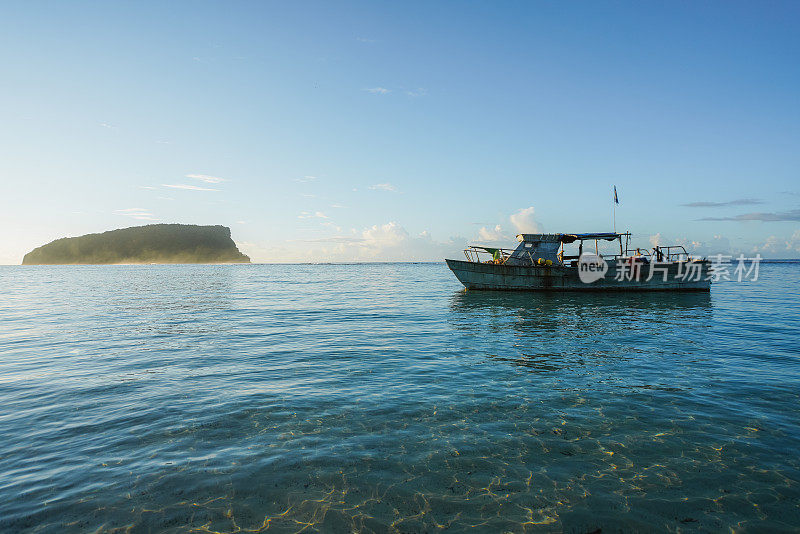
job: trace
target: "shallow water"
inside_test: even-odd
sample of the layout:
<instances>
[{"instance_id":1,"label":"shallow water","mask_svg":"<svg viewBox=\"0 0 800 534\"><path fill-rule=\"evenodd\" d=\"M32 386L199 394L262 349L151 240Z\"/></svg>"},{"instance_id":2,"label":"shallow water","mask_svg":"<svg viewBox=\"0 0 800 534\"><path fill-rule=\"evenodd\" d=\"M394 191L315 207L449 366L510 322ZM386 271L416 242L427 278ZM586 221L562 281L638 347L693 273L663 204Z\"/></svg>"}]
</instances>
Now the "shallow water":
<instances>
[{"instance_id":1,"label":"shallow water","mask_svg":"<svg viewBox=\"0 0 800 534\"><path fill-rule=\"evenodd\" d=\"M763 265L758 282L716 284L710 294L613 295L466 293L443 264L388 264L380 265L309 265L0 267L0 530L39 532L103 530L232 532L265 529L281 532L428 532L447 527L456 532L478 527L483 531L750 530L786 530L800 527L800 325L800 265Z\"/></svg>"}]
</instances>

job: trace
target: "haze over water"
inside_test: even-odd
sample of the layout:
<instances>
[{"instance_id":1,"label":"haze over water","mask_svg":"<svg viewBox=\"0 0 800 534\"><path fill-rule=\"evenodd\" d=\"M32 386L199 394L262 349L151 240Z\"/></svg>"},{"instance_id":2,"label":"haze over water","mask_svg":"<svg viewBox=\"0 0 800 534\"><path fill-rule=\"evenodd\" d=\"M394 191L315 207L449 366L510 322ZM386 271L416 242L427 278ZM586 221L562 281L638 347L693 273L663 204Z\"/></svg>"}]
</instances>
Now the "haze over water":
<instances>
[{"instance_id":1,"label":"haze over water","mask_svg":"<svg viewBox=\"0 0 800 534\"><path fill-rule=\"evenodd\" d=\"M151 531L405 532L464 531L476 526L486 531L746 530L789 530L800 526L800 352L797 347L800 275L799 264L763 264L758 282L714 284L710 294L613 295L466 293L443 264L365 264L353 265L104 266L0 267L0 530L12 532Z\"/></svg>"}]
</instances>

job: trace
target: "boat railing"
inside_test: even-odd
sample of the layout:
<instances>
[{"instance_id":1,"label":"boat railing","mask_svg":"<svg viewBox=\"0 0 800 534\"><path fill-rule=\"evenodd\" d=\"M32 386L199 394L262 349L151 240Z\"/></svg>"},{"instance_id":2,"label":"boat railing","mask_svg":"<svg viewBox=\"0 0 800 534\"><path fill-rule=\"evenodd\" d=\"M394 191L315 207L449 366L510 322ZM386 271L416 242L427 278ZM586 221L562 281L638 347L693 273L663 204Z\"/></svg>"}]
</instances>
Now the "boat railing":
<instances>
[{"instance_id":1,"label":"boat railing","mask_svg":"<svg viewBox=\"0 0 800 534\"><path fill-rule=\"evenodd\" d=\"M694 258L689 255L683 246L677 245L675 246L665 246L655 247L651 250L644 248L634 248L626 250L624 254L600 254L600 257L604 260L612 263L634 259L646 263L656 262L661 263L670 263L691 261L695 261L699 258ZM559 259L564 266L573 267L579 263L580 256L576 255L563 255L559 254Z\"/></svg>"},{"instance_id":2,"label":"boat railing","mask_svg":"<svg viewBox=\"0 0 800 534\"><path fill-rule=\"evenodd\" d=\"M649 250L645 248L636 248L630 249L626 248L623 254L601 254L602 259L613 263L634 258L638 258L645 263L655 262L662 263L667 263L695 261L699 258L692 258L681 244L670 246L656 246ZM508 249L471 245L464 249L465 256L469 262L476 263L505 264L515 251L514 249ZM576 255L566 255L560 252L558 256L558 263L567 267L574 267L578 263L580 256ZM530 263L535 264L533 256Z\"/></svg>"},{"instance_id":3,"label":"boat railing","mask_svg":"<svg viewBox=\"0 0 800 534\"><path fill-rule=\"evenodd\" d=\"M485 263L504 264L515 250L510 249L476 246L468 246L464 251L465 256L469 262L478 263Z\"/></svg>"},{"instance_id":4,"label":"boat railing","mask_svg":"<svg viewBox=\"0 0 800 534\"><path fill-rule=\"evenodd\" d=\"M684 246L678 245L674 245L672 246L657 246L653 248L653 257L660 262L666 262L689 261L692 259L689 255Z\"/></svg>"}]
</instances>

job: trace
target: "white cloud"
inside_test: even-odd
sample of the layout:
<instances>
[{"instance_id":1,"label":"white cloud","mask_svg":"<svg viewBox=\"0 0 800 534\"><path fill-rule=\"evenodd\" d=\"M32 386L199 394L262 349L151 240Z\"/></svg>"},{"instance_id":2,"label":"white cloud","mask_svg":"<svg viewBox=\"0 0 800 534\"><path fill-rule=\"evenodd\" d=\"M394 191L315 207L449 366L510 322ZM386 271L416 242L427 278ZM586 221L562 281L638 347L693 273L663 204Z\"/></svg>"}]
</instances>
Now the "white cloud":
<instances>
[{"instance_id":1,"label":"white cloud","mask_svg":"<svg viewBox=\"0 0 800 534\"><path fill-rule=\"evenodd\" d=\"M366 246L378 249L386 247L395 247L407 240L409 236L406 230L401 226L395 222L390 222L383 225L374 225L362 232L363 241Z\"/></svg>"},{"instance_id":2,"label":"white cloud","mask_svg":"<svg viewBox=\"0 0 800 534\"><path fill-rule=\"evenodd\" d=\"M415 89L406 91L406 95L413 97L419 97L427 95L427 90L424 88L419 88Z\"/></svg>"},{"instance_id":3,"label":"white cloud","mask_svg":"<svg viewBox=\"0 0 800 534\"><path fill-rule=\"evenodd\" d=\"M677 238L665 237L660 233L649 236L648 240L651 247L660 246L683 246L689 255L695 257L707 257L718 254L731 255L741 252L733 246L727 237L720 235L716 235L709 239L699 240L682 237ZM638 246L632 241L631 248Z\"/></svg>"},{"instance_id":4,"label":"white cloud","mask_svg":"<svg viewBox=\"0 0 800 534\"><path fill-rule=\"evenodd\" d=\"M768 237L765 243L761 245L754 248L754 252L778 253L786 249L787 247L782 240L773 235Z\"/></svg>"},{"instance_id":5,"label":"white cloud","mask_svg":"<svg viewBox=\"0 0 800 534\"><path fill-rule=\"evenodd\" d=\"M787 257L796 255L800 250L800 228L787 238L779 238L773 235L768 237L765 243L754 247L753 252L759 252L769 254L774 254L780 257Z\"/></svg>"},{"instance_id":6,"label":"white cloud","mask_svg":"<svg viewBox=\"0 0 800 534\"><path fill-rule=\"evenodd\" d=\"M540 226L534 217L535 213L534 207L529 207L520 210L510 216L510 221L518 233L540 233Z\"/></svg>"},{"instance_id":7,"label":"white cloud","mask_svg":"<svg viewBox=\"0 0 800 534\"><path fill-rule=\"evenodd\" d=\"M164 187L176 189L196 191L219 191L218 189L201 187L185 184L160 184Z\"/></svg>"},{"instance_id":8,"label":"white cloud","mask_svg":"<svg viewBox=\"0 0 800 534\"><path fill-rule=\"evenodd\" d=\"M520 210L510 215L509 220L517 233L540 233L540 227L534 216L535 212L534 207L529 207ZM501 225L498 224L493 227L489 226L483 226L479 229L477 239L482 242L496 243L501 242L506 242L512 240L511 236L507 235Z\"/></svg>"},{"instance_id":9,"label":"white cloud","mask_svg":"<svg viewBox=\"0 0 800 534\"><path fill-rule=\"evenodd\" d=\"M374 190L379 190L391 192L398 192L398 188L392 184L388 183L382 183L380 184L376 184L369 186L369 189Z\"/></svg>"},{"instance_id":10,"label":"white cloud","mask_svg":"<svg viewBox=\"0 0 800 534\"><path fill-rule=\"evenodd\" d=\"M128 208L124 209L115 210L116 214L132 218L138 220L143 220L154 221L158 220L149 210L141 208Z\"/></svg>"},{"instance_id":11,"label":"white cloud","mask_svg":"<svg viewBox=\"0 0 800 534\"><path fill-rule=\"evenodd\" d=\"M693 255L700 255L709 256L715 254L726 254L733 253L734 249L730 241L727 237L720 235L714 235L712 239L701 242L694 240L679 239L676 244L682 245Z\"/></svg>"},{"instance_id":12,"label":"white cloud","mask_svg":"<svg viewBox=\"0 0 800 534\"><path fill-rule=\"evenodd\" d=\"M657 234L650 236L649 239L650 244L652 247L664 245L664 241L661 233L657 233Z\"/></svg>"},{"instance_id":13,"label":"white cloud","mask_svg":"<svg viewBox=\"0 0 800 534\"><path fill-rule=\"evenodd\" d=\"M505 235L500 225L496 225L493 229L483 227L479 230L478 235L478 240L485 242L492 242L505 241L509 240L509 237Z\"/></svg>"},{"instance_id":14,"label":"white cloud","mask_svg":"<svg viewBox=\"0 0 800 534\"><path fill-rule=\"evenodd\" d=\"M676 237L657 233L646 237L634 235L630 244L631 249L638 247L646 248L672 246L682 246L690 256L710 258L719 254L736 257L742 254L749 257L759 253L768 258L795 258L800 256L800 228L788 236L782 236L771 235L755 245L752 241L741 238L732 238L719 234L708 237L698 238ZM609 252L618 253L618 243L600 242L601 247L605 246ZM486 229L487 235L481 233L481 237L492 237L496 233Z\"/></svg>"},{"instance_id":15,"label":"white cloud","mask_svg":"<svg viewBox=\"0 0 800 534\"><path fill-rule=\"evenodd\" d=\"M206 183L216 184L227 181L226 179L219 177L207 175L199 174L187 174L185 177L195 179L202 181Z\"/></svg>"},{"instance_id":16,"label":"white cloud","mask_svg":"<svg viewBox=\"0 0 800 534\"><path fill-rule=\"evenodd\" d=\"M392 91L388 89L383 87L375 87L371 88L366 88L362 90L372 94L378 94L383 95L387 94L391 92Z\"/></svg>"},{"instance_id":17,"label":"white cloud","mask_svg":"<svg viewBox=\"0 0 800 534\"><path fill-rule=\"evenodd\" d=\"M378 224L367 227L360 231L353 229L348 233L341 235L341 228L327 220L321 224L336 231L338 235L273 244L263 246L251 243L242 243L240 249L255 261L268 262L337 262L360 261L442 261L445 257L456 258L463 256L462 252L466 244L466 238L454 237L444 241L435 241L427 231L422 232L417 236L411 236L405 228L393 221L383 224Z\"/></svg>"},{"instance_id":18,"label":"white cloud","mask_svg":"<svg viewBox=\"0 0 800 534\"><path fill-rule=\"evenodd\" d=\"M304 176L299 178L295 178L294 181L300 183L304 183L313 182L317 180L317 176Z\"/></svg>"},{"instance_id":19,"label":"white cloud","mask_svg":"<svg viewBox=\"0 0 800 534\"><path fill-rule=\"evenodd\" d=\"M341 232L342 228L334 223L328 220L327 220L320 223L324 226L332 229L336 231L337 232Z\"/></svg>"},{"instance_id":20,"label":"white cloud","mask_svg":"<svg viewBox=\"0 0 800 534\"><path fill-rule=\"evenodd\" d=\"M306 211L304 211L299 214L297 218L300 219L318 218L323 219L328 219L329 217L321 211L317 211L313 213Z\"/></svg>"},{"instance_id":21,"label":"white cloud","mask_svg":"<svg viewBox=\"0 0 800 534\"><path fill-rule=\"evenodd\" d=\"M800 252L800 229L797 229L792 235L787 242L787 249L791 250L795 252Z\"/></svg>"},{"instance_id":22,"label":"white cloud","mask_svg":"<svg viewBox=\"0 0 800 534\"><path fill-rule=\"evenodd\" d=\"M356 37L356 40L360 42L367 43L375 43L376 41L376 40L363 37Z\"/></svg>"}]
</instances>

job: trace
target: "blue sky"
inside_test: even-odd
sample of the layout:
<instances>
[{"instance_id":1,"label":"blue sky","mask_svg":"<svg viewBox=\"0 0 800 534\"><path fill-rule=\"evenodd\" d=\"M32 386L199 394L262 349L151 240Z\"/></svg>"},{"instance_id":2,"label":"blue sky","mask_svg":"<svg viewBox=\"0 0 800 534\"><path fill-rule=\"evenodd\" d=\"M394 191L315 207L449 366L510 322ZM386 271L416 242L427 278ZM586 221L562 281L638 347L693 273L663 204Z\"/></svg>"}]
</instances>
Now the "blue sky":
<instances>
[{"instance_id":1,"label":"blue sky","mask_svg":"<svg viewBox=\"0 0 800 534\"><path fill-rule=\"evenodd\" d=\"M436 260L459 252L468 241L512 244L517 231L576 232L611 230L611 185L618 187L617 229L630 229L639 243L676 241L700 253L755 251L769 257L800 257L800 4L793 2L392 2L6 2L0 5L0 148L0 263L19 263L26 251L56 238L154 222L228 225L240 247L258 261Z\"/></svg>"}]
</instances>

